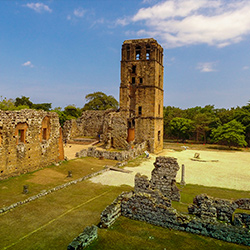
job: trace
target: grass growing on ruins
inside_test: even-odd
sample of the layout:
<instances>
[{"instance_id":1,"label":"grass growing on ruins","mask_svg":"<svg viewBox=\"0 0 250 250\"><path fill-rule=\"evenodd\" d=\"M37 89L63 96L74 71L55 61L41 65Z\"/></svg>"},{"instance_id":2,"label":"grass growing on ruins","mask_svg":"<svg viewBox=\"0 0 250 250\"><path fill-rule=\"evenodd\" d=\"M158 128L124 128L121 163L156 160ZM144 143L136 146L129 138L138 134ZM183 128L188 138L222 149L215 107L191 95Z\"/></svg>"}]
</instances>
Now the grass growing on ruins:
<instances>
[{"instance_id":1,"label":"grass growing on ruins","mask_svg":"<svg viewBox=\"0 0 250 250\"><path fill-rule=\"evenodd\" d=\"M82 232L85 227L93 224L98 225L100 218L100 214L106 206L110 204L121 192L132 190L132 187L126 186L118 186L114 187L91 183L90 181L84 181L53 193L17 208L0 216L0 228L1 234L0 249L52 249L56 250L66 249L68 244L78 235ZM89 249L165 249L200 249L204 248L211 249L250 249L243 246L239 246L208 238L173 230L165 229L140 222L134 221L122 217L109 229L105 229L99 230L99 239L90 246ZM12 204L13 202L26 199L27 195L22 194L22 188L24 184L29 184L30 196L36 194L42 190L50 188L102 169L104 165L114 165L117 161L102 160L91 158L83 158L69 161L57 167L53 166L45 169L6 180L0 182L0 198L6 203ZM173 207L183 212L187 212L187 208L195 196L202 193L206 193L211 196L221 198L234 199L250 197L250 192L187 184L186 186L178 186L181 191L181 203L173 202ZM138 166L139 163L147 159L142 156L128 163L131 166ZM73 178L66 178L69 170L73 172Z\"/></svg>"},{"instance_id":2,"label":"grass growing on ruins","mask_svg":"<svg viewBox=\"0 0 250 250\"><path fill-rule=\"evenodd\" d=\"M163 228L156 226L151 225L144 222L135 221L124 217L120 217L109 229L102 229L98 231L98 239L85 249L88 250L113 250L111 249L128 250L132 249L141 250L146 250L183 249L191 249L195 250L200 249L227 250L244 249L249 249L248 247L232 244L214 239L197 235Z\"/></svg>"},{"instance_id":3,"label":"grass growing on ruins","mask_svg":"<svg viewBox=\"0 0 250 250\"><path fill-rule=\"evenodd\" d=\"M89 157L85 157L63 162L60 166L53 165L44 169L21 175L22 176L14 177L0 181L0 207L7 206L19 201L25 200L29 197L37 194L43 190L47 190L62 184L70 181L87 175L100 170L106 165L115 165L117 161L109 160L105 159L101 160ZM29 185L29 194L22 194L23 189L23 185ZM68 171L72 171L73 177L68 179Z\"/></svg>"}]
</instances>

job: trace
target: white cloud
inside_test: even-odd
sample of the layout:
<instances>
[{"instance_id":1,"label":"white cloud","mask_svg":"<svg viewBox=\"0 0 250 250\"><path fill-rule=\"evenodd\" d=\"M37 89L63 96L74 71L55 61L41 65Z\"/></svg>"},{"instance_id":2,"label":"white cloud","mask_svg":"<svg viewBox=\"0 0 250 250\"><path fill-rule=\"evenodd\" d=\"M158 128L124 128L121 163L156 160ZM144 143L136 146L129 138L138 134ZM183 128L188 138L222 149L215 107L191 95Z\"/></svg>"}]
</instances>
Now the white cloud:
<instances>
[{"instance_id":1,"label":"white cloud","mask_svg":"<svg viewBox=\"0 0 250 250\"><path fill-rule=\"evenodd\" d=\"M84 16L86 12L87 11L82 8L77 8L79 9L75 9L74 12L73 12L76 17L80 17L80 18Z\"/></svg>"},{"instance_id":2,"label":"white cloud","mask_svg":"<svg viewBox=\"0 0 250 250\"><path fill-rule=\"evenodd\" d=\"M250 34L250 1L246 0L177 0L169 0L154 5L147 8L142 8L132 17L117 20L117 24L124 25L131 23L136 23L140 22L144 27L144 29L137 32L138 35L150 36L154 35L155 38L160 38L167 47L177 47L196 44L207 44L221 48L239 42L244 39L245 36Z\"/></svg>"},{"instance_id":3,"label":"white cloud","mask_svg":"<svg viewBox=\"0 0 250 250\"><path fill-rule=\"evenodd\" d=\"M215 62L201 62L199 63L198 64L196 68L199 70L201 71L199 72L213 72L217 70L214 68L216 64Z\"/></svg>"},{"instance_id":4,"label":"white cloud","mask_svg":"<svg viewBox=\"0 0 250 250\"><path fill-rule=\"evenodd\" d=\"M250 67L249 66L245 66L241 69L246 70L248 70Z\"/></svg>"},{"instance_id":5,"label":"white cloud","mask_svg":"<svg viewBox=\"0 0 250 250\"><path fill-rule=\"evenodd\" d=\"M29 3L25 5L27 7L34 10L35 11L39 13L40 13L44 11L50 12L51 14L52 10L52 9L49 8L49 6L42 3Z\"/></svg>"},{"instance_id":6,"label":"white cloud","mask_svg":"<svg viewBox=\"0 0 250 250\"><path fill-rule=\"evenodd\" d=\"M24 63L23 62L22 66L29 67L33 68L35 66L30 62L32 61L28 61Z\"/></svg>"}]
</instances>

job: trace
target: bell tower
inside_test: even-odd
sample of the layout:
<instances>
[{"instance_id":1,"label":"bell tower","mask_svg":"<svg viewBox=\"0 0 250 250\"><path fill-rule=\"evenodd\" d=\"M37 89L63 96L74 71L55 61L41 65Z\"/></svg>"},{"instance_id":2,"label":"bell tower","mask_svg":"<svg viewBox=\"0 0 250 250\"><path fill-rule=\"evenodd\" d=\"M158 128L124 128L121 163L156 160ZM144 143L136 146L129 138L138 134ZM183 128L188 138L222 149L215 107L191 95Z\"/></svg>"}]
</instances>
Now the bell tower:
<instances>
[{"instance_id":1,"label":"bell tower","mask_svg":"<svg viewBox=\"0 0 250 250\"><path fill-rule=\"evenodd\" d=\"M133 141L137 143L144 141L148 142L150 152L157 152L162 150L163 146L163 69L163 49L154 38L150 38L148 39L143 39L127 40L123 42L122 49L121 72L120 97L120 111L125 119L127 117L128 127L128 142Z\"/></svg>"}]
</instances>

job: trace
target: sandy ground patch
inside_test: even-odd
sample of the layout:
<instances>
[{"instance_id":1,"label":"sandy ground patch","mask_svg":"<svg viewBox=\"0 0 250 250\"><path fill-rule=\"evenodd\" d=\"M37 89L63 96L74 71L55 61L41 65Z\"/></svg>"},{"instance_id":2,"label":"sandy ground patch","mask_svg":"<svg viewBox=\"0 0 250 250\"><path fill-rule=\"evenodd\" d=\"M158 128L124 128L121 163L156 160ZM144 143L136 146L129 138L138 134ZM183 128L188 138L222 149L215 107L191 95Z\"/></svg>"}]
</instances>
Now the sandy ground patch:
<instances>
[{"instance_id":1,"label":"sandy ground patch","mask_svg":"<svg viewBox=\"0 0 250 250\"><path fill-rule=\"evenodd\" d=\"M159 155L169 156L177 158L180 168L183 163L186 170L185 179L186 183L193 184L197 184L207 186L211 186L234 189L241 190L250 190L250 152L231 152L217 151L185 150L180 152L166 149ZM134 186L134 177L137 172L147 175L150 179L152 169L154 168L153 164L155 160L156 155L151 155L151 159L144 162L139 166L130 168L124 168L133 172L128 174L119 172L109 171L90 180L96 183L101 183L107 185L113 185L118 186L124 184ZM199 153L202 160L206 160L208 162L197 162L191 160L196 152ZM177 182L180 182L181 178L181 169L180 169L177 176ZM211 160L218 160L218 162L211 162Z\"/></svg>"},{"instance_id":2,"label":"sandy ground patch","mask_svg":"<svg viewBox=\"0 0 250 250\"><path fill-rule=\"evenodd\" d=\"M65 158L66 156L68 160L70 160L76 158L75 156L76 152L80 152L82 149L86 149L91 146L90 145L86 145L70 144L66 144L68 145L64 146L64 152Z\"/></svg>"}]
</instances>

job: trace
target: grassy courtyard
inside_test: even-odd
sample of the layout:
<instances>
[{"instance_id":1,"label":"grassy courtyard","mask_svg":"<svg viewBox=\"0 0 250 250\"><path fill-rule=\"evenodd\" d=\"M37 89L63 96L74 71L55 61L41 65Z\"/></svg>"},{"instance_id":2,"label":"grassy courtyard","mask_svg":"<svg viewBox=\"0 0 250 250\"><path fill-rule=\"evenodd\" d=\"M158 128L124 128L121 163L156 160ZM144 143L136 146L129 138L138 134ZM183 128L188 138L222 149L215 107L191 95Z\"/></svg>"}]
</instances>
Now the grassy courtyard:
<instances>
[{"instance_id":1,"label":"grassy courtyard","mask_svg":"<svg viewBox=\"0 0 250 250\"><path fill-rule=\"evenodd\" d=\"M66 249L68 244L87 226L94 224L98 224L102 210L108 205L123 191L133 190L131 186L110 186L92 182L88 180L72 185L29 203L16 208L4 214L0 215L0 230L1 234L0 249ZM227 243L209 238L162 228L120 217L117 221L111 228L99 230L99 238L87 249L206 249L250 249L246 247ZM42 191L47 190L61 184L84 176L102 169L104 165L115 165L117 161L101 160L87 157L68 161L59 166L53 166L17 177L14 177L0 182L0 207L25 199ZM173 206L177 209L183 212L187 212L187 207L192 201L195 195L205 193L212 196L221 198L234 199L246 197L250 197L249 191L241 191L189 184L181 188L181 203L173 202ZM129 163L129 167L133 167L141 163L144 159L140 158ZM29 185L29 189L30 193L26 195L22 194L22 189L23 185ZM74 178L67 178L68 171L72 171Z\"/></svg>"}]
</instances>

